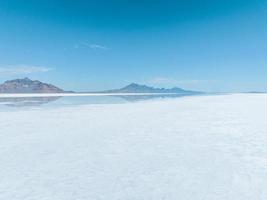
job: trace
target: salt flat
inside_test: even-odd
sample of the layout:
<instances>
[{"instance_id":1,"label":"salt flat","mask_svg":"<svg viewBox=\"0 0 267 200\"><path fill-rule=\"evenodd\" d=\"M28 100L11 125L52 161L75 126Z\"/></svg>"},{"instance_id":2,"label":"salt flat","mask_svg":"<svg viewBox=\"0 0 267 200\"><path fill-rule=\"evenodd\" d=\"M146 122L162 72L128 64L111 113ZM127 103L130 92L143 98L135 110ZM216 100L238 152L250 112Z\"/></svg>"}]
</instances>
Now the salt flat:
<instances>
[{"instance_id":1,"label":"salt flat","mask_svg":"<svg viewBox=\"0 0 267 200\"><path fill-rule=\"evenodd\" d=\"M259 200L267 199L267 94L236 94L234 95L200 96L125 104L107 105L88 105L48 109L41 108L15 111L0 111L0 199L17 200L135 200Z\"/></svg>"}]
</instances>

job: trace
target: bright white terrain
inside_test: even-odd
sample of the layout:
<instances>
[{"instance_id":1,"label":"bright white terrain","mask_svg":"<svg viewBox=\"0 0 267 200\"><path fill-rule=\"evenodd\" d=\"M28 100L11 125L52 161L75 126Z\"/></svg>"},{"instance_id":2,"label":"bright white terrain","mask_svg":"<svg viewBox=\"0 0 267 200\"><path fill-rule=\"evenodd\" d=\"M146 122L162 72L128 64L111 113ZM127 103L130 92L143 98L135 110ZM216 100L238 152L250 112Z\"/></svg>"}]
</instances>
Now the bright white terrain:
<instances>
[{"instance_id":1,"label":"bright white terrain","mask_svg":"<svg viewBox=\"0 0 267 200\"><path fill-rule=\"evenodd\" d=\"M41 108L28 110L6 111L0 111L0 200L180 200L267 200L267 94L237 94L230 95L188 97L173 99L126 104L108 105L92 105L45 109Z\"/></svg>"}]
</instances>

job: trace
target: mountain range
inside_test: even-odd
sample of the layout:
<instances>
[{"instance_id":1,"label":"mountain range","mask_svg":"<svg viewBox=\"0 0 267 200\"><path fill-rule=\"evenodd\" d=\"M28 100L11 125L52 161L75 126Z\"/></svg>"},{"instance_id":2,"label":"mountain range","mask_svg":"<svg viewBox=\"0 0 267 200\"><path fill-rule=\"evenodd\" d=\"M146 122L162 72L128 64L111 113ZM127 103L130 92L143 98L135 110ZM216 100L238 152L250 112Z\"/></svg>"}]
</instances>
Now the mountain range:
<instances>
[{"instance_id":1,"label":"mountain range","mask_svg":"<svg viewBox=\"0 0 267 200\"><path fill-rule=\"evenodd\" d=\"M28 78L22 78L24 79L19 79L9 80L0 85L0 93L64 93L65 91L51 84L41 82L37 80L32 80Z\"/></svg>"},{"instance_id":2,"label":"mountain range","mask_svg":"<svg viewBox=\"0 0 267 200\"><path fill-rule=\"evenodd\" d=\"M107 93L170 93L185 94L200 93L196 91L185 90L181 88L175 87L169 89L163 88L156 88L144 85L141 85L136 83L132 83L120 89L110 90L106 91L102 91L102 92Z\"/></svg>"},{"instance_id":3,"label":"mountain range","mask_svg":"<svg viewBox=\"0 0 267 200\"><path fill-rule=\"evenodd\" d=\"M0 93L70 93L51 84L41 82L41 81L36 80L32 80L28 78L22 78L24 79L19 79L9 80L0 85ZM168 94L166 93L183 94L194 94L201 93L201 92L186 90L177 87L169 88L171 89L161 88L156 88L138 84L134 83L132 83L120 89L109 90L96 92L93 93L163 93Z\"/></svg>"}]
</instances>

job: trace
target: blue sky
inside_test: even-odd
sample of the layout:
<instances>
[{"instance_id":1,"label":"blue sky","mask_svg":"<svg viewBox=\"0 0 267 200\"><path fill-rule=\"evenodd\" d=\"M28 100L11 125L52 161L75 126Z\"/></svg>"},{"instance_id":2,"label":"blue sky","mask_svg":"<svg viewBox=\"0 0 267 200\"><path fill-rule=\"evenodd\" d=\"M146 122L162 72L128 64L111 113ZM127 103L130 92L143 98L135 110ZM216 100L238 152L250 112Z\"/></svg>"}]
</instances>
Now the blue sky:
<instances>
[{"instance_id":1,"label":"blue sky","mask_svg":"<svg viewBox=\"0 0 267 200\"><path fill-rule=\"evenodd\" d=\"M0 0L0 82L8 79L26 77L37 79L55 84L67 90L86 91L116 88L134 82L161 87L168 87L177 86L196 90L225 92L248 91L267 91L267 25L267 0L141 0L100 0L96 1L86 0L63 0L59 1L45 0Z\"/></svg>"}]
</instances>

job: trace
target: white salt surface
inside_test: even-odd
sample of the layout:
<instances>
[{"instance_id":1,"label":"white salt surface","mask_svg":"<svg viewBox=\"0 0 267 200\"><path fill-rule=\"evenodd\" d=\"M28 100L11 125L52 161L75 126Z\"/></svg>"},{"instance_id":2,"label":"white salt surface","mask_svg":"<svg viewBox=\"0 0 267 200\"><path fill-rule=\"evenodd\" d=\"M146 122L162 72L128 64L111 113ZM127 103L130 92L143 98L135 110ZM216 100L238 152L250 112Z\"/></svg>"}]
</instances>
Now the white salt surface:
<instances>
[{"instance_id":1,"label":"white salt surface","mask_svg":"<svg viewBox=\"0 0 267 200\"><path fill-rule=\"evenodd\" d=\"M267 94L238 94L233 95L189 97L167 100L115 105L92 105L63 108L8 111L0 111L0 199L7 200L179 200L267 200Z\"/></svg>"}]
</instances>

